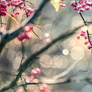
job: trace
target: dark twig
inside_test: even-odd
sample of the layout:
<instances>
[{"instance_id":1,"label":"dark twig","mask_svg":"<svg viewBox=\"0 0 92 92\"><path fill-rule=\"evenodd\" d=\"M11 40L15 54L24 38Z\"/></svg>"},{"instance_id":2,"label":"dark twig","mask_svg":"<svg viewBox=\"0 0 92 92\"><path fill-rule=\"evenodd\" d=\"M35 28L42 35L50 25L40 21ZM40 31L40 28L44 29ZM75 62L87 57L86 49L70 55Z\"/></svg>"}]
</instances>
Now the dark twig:
<instances>
[{"instance_id":1,"label":"dark twig","mask_svg":"<svg viewBox=\"0 0 92 92\"><path fill-rule=\"evenodd\" d=\"M21 42L21 52L22 56L20 64L20 66L19 66L20 68L23 62L25 50L23 42Z\"/></svg>"}]
</instances>

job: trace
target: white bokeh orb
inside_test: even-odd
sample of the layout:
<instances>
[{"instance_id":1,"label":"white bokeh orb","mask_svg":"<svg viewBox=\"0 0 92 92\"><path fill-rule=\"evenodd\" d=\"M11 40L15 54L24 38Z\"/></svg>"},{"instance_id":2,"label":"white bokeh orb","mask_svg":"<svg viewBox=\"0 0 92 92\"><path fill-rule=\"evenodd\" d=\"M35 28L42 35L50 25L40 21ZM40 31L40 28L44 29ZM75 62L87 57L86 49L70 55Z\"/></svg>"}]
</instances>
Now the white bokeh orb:
<instances>
[{"instance_id":1,"label":"white bokeh orb","mask_svg":"<svg viewBox=\"0 0 92 92\"><path fill-rule=\"evenodd\" d=\"M63 55L68 55L69 54L69 50L67 49L63 49L62 51Z\"/></svg>"}]
</instances>

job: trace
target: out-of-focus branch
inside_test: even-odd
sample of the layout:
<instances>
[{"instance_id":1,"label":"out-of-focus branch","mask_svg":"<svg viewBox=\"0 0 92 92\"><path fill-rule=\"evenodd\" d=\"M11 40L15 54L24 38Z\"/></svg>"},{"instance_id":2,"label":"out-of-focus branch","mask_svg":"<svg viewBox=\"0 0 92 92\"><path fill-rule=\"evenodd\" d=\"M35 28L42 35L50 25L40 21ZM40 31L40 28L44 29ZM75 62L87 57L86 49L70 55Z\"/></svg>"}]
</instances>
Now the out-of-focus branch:
<instances>
[{"instance_id":1,"label":"out-of-focus branch","mask_svg":"<svg viewBox=\"0 0 92 92\"><path fill-rule=\"evenodd\" d=\"M29 67L30 64L30 67L33 63L33 62L36 58L38 56L43 53L57 42L61 40L64 41L62 40L66 39L72 35L77 31L75 30L77 30L82 26L79 27L75 29L71 32L70 32L63 34L62 34L53 40L52 40L51 44L49 44L38 51L30 56L30 57L25 60L23 64L22 63L18 70L19 71L18 74L17 74L15 79L11 82L10 82L1 88L0 87L0 92L4 92L4 91L8 90L17 86L17 82L20 78L21 77L23 72ZM0 44L0 53L6 44L7 43L14 39L16 37L21 33L19 32L22 32L24 26L25 26L30 23L34 23L37 18L39 15L41 11L46 4L49 0L43 0L43 1L39 8L36 12L31 19L30 19L23 25L14 32L9 34L6 34L3 38Z\"/></svg>"},{"instance_id":2,"label":"out-of-focus branch","mask_svg":"<svg viewBox=\"0 0 92 92\"><path fill-rule=\"evenodd\" d=\"M76 28L72 31L68 31L68 33L62 34L53 40L52 40L51 44L49 44L38 51L30 56L31 57L27 58L21 66L20 68L19 66L19 70L18 68L19 72L14 80L10 83L9 83L1 88L0 87L0 92L3 92L10 89L11 88L16 87L16 84L19 79L22 75L22 74L29 66L30 64L30 67L33 63L33 62L36 58L38 56L43 53L57 42L61 40L62 40L62 41L66 39L72 35L75 34L76 31L84 25L82 25Z\"/></svg>"},{"instance_id":3,"label":"out-of-focus branch","mask_svg":"<svg viewBox=\"0 0 92 92\"><path fill-rule=\"evenodd\" d=\"M74 30L68 33L66 33L62 35L62 34L53 40L52 43L46 46L40 50L33 54L28 58L27 58L21 66L20 68L19 66L19 70L18 68L19 72L16 77L11 83L7 84L7 86L2 86L4 87L0 88L0 92L3 92L11 88L15 87L17 82L22 75L22 74L29 66L30 64L30 67L33 63L33 62L36 58L38 56L44 52L52 46L57 42L61 40L64 41L62 40L66 39L72 35L75 34L76 31L81 27L83 26L81 26L74 29Z\"/></svg>"}]
</instances>

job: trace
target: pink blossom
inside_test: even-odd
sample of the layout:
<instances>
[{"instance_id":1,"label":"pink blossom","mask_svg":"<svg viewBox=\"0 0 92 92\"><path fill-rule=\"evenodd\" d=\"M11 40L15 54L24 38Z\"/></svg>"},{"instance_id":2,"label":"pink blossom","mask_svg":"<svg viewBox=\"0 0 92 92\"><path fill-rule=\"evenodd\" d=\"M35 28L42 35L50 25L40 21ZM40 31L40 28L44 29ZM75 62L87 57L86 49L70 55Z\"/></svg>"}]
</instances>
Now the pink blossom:
<instances>
[{"instance_id":1,"label":"pink blossom","mask_svg":"<svg viewBox=\"0 0 92 92\"><path fill-rule=\"evenodd\" d=\"M51 44L51 39L49 38L47 38L46 41L47 44Z\"/></svg>"},{"instance_id":2,"label":"pink blossom","mask_svg":"<svg viewBox=\"0 0 92 92\"><path fill-rule=\"evenodd\" d=\"M78 41L80 38L80 36L77 36Z\"/></svg>"},{"instance_id":3,"label":"pink blossom","mask_svg":"<svg viewBox=\"0 0 92 92\"><path fill-rule=\"evenodd\" d=\"M78 2L72 1L71 3L71 7L72 5L73 9L79 11L77 12L82 12L86 11L91 10L92 2L92 0L78 0Z\"/></svg>"},{"instance_id":4,"label":"pink blossom","mask_svg":"<svg viewBox=\"0 0 92 92\"><path fill-rule=\"evenodd\" d=\"M12 5L17 6L18 6L24 3L24 1L22 0L11 0Z\"/></svg>"},{"instance_id":5,"label":"pink blossom","mask_svg":"<svg viewBox=\"0 0 92 92\"><path fill-rule=\"evenodd\" d=\"M46 84L42 84L41 86L40 84L40 91L43 92L50 92L47 85Z\"/></svg>"},{"instance_id":6,"label":"pink blossom","mask_svg":"<svg viewBox=\"0 0 92 92\"><path fill-rule=\"evenodd\" d=\"M39 68L34 68L36 69L32 69L31 74L34 76L38 76L40 73L41 72Z\"/></svg>"},{"instance_id":7,"label":"pink blossom","mask_svg":"<svg viewBox=\"0 0 92 92\"><path fill-rule=\"evenodd\" d=\"M20 88L15 91L16 92L24 92L22 88Z\"/></svg>"},{"instance_id":8,"label":"pink blossom","mask_svg":"<svg viewBox=\"0 0 92 92\"><path fill-rule=\"evenodd\" d=\"M25 11L27 16L31 16L33 14L34 10L35 9L29 8L25 8Z\"/></svg>"},{"instance_id":9,"label":"pink blossom","mask_svg":"<svg viewBox=\"0 0 92 92\"><path fill-rule=\"evenodd\" d=\"M83 44L87 45L89 42L87 41Z\"/></svg>"},{"instance_id":10,"label":"pink blossom","mask_svg":"<svg viewBox=\"0 0 92 92\"><path fill-rule=\"evenodd\" d=\"M89 38L85 36L84 38L87 39Z\"/></svg>"},{"instance_id":11,"label":"pink blossom","mask_svg":"<svg viewBox=\"0 0 92 92\"><path fill-rule=\"evenodd\" d=\"M60 7L65 8L67 6L64 4L60 4Z\"/></svg>"},{"instance_id":12,"label":"pink blossom","mask_svg":"<svg viewBox=\"0 0 92 92\"><path fill-rule=\"evenodd\" d=\"M25 32L29 32L34 29L34 25L32 24L30 24L26 26L25 25L24 30Z\"/></svg>"},{"instance_id":13,"label":"pink blossom","mask_svg":"<svg viewBox=\"0 0 92 92\"><path fill-rule=\"evenodd\" d=\"M21 13L17 12L16 11L15 15L19 15Z\"/></svg>"},{"instance_id":14,"label":"pink blossom","mask_svg":"<svg viewBox=\"0 0 92 92\"><path fill-rule=\"evenodd\" d=\"M89 44L88 49L91 49L92 47L92 45L91 47Z\"/></svg>"},{"instance_id":15,"label":"pink blossom","mask_svg":"<svg viewBox=\"0 0 92 92\"><path fill-rule=\"evenodd\" d=\"M82 30L80 36L85 36L87 34L83 31Z\"/></svg>"},{"instance_id":16,"label":"pink blossom","mask_svg":"<svg viewBox=\"0 0 92 92\"><path fill-rule=\"evenodd\" d=\"M7 2L3 0L0 2L0 16L5 16L7 11Z\"/></svg>"}]
</instances>

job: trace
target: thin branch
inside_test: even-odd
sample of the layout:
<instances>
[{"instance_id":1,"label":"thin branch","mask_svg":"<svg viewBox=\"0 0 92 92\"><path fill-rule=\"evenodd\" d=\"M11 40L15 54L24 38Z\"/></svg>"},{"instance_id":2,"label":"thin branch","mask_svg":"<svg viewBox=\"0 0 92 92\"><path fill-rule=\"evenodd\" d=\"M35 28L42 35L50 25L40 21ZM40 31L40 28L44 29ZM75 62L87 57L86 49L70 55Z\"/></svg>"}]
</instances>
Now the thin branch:
<instances>
[{"instance_id":1,"label":"thin branch","mask_svg":"<svg viewBox=\"0 0 92 92\"><path fill-rule=\"evenodd\" d=\"M83 13L79 13L79 14L83 21L85 26L88 26L88 24L85 20L82 14ZM90 39L90 35L88 31L88 28L87 30L87 34L88 40L91 46L92 46L91 40Z\"/></svg>"},{"instance_id":2,"label":"thin branch","mask_svg":"<svg viewBox=\"0 0 92 92\"><path fill-rule=\"evenodd\" d=\"M57 80L54 80L48 81L48 78L46 83L46 81L44 82L37 82L39 83L31 82L27 83L27 82L23 84L20 84L15 87L16 88L23 86L32 85L39 85L45 83L43 84L52 85L63 84L70 83L72 81L69 79L60 79L56 81Z\"/></svg>"}]
</instances>

